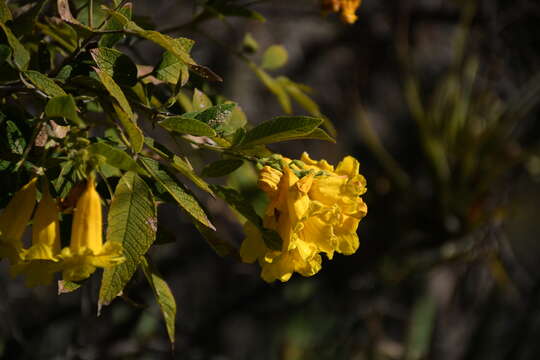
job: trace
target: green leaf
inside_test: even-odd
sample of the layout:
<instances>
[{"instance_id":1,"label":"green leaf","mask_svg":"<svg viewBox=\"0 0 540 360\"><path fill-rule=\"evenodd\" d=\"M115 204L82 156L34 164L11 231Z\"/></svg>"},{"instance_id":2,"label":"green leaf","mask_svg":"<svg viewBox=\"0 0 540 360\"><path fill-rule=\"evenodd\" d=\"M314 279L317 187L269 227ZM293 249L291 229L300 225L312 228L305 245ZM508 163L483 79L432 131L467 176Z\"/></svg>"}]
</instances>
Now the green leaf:
<instances>
[{"instance_id":1,"label":"green leaf","mask_svg":"<svg viewBox=\"0 0 540 360\"><path fill-rule=\"evenodd\" d=\"M300 116L295 117L278 117L266 122L264 122L247 132L247 133L241 145L243 147L298 139L309 139L311 134L315 132L314 137L319 140L323 134L319 131L315 131L323 121L323 119L319 118Z\"/></svg>"},{"instance_id":2,"label":"green leaf","mask_svg":"<svg viewBox=\"0 0 540 360\"><path fill-rule=\"evenodd\" d=\"M193 182L197 187L213 196L214 195L208 184L202 179L196 175L193 169L189 163L181 158L175 155L173 155L171 166Z\"/></svg>"},{"instance_id":3,"label":"green leaf","mask_svg":"<svg viewBox=\"0 0 540 360\"><path fill-rule=\"evenodd\" d=\"M113 104L114 109L122 126L126 132L129 138L131 147L135 153L139 153L142 149L144 141L144 135L142 131L138 126L136 122L132 120L126 112L117 104Z\"/></svg>"},{"instance_id":4,"label":"green leaf","mask_svg":"<svg viewBox=\"0 0 540 360\"><path fill-rule=\"evenodd\" d=\"M57 0L57 6L58 12L62 20L70 24L76 30L80 37L86 38L92 35L93 31L91 28L85 25L75 18L72 14L70 10L69 1L67 0Z\"/></svg>"},{"instance_id":5,"label":"green leaf","mask_svg":"<svg viewBox=\"0 0 540 360\"><path fill-rule=\"evenodd\" d=\"M325 130L329 132L331 137L335 137L337 134L335 127L331 120L322 114L318 105L311 97L305 93L311 91L311 89L305 85L296 83L285 77L280 76L275 80L281 83L287 93L304 109L309 112L311 116L318 117L322 117L324 120L323 126Z\"/></svg>"},{"instance_id":6,"label":"green leaf","mask_svg":"<svg viewBox=\"0 0 540 360\"><path fill-rule=\"evenodd\" d=\"M140 158L141 163L159 185L161 185L184 210L191 216L202 224L214 230L215 228L208 218L206 214L197 200L185 187L174 178L168 174L168 172L160 168L158 163L156 161L149 158Z\"/></svg>"},{"instance_id":7,"label":"green leaf","mask_svg":"<svg viewBox=\"0 0 540 360\"><path fill-rule=\"evenodd\" d=\"M193 94L192 103L193 111L201 111L206 109L212 106L212 102L205 93L195 88Z\"/></svg>"},{"instance_id":8,"label":"green leaf","mask_svg":"<svg viewBox=\"0 0 540 360\"><path fill-rule=\"evenodd\" d=\"M31 36L32 32L36 26L38 17L49 1L47 0L38 2L30 3L30 7L25 9L23 13L18 15L16 19L12 23L11 27L14 33L25 36Z\"/></svg>"},{"instance_id":9,"label":"green leaf","mask_svg":"<svg viewBox=\"0 0 540 360\"><path fill-rule=\"evenodd\" d=\"M232 110L236 107L236 103L225 103L210 107L203 111L192 115L184 114L184 116L192 116L196 119L208 124L211 127L218 133L223 134L228 127L232 116Z\"/></svg>"},{"instance_id":10,"label":"green leaf","mask_svg":"<svg viewBox=\"0 0 540 360\"><path fill-rule=\"evenodd\" d=\"M262 69L259 68L254 65L251 66L257 76L268 89L275 95L279 102L284 112L288 114L292 113L292 107L290 98L288 94L284 88L282 84L277 81Z\"/></svg>"},{"instance_id":11,"label":"green leaf","mask_svg":"<svg viewBox=\"0 0 540 360\"><path fill-rule=\"evenodd\" d=\"M156 142L150 137L145 138L145 143L150 149L158 154L162 159L167 161L170 166L179 172L193 182L197 187L213 196L214 195L208 184L201 178L195 173L191 165L185 160L172 153L166 148L162 145Z\"/></svg>"},{"instance_id":12,"label":"green leaf","mask_svg":"<svg viewBox=\"0 0 540 360\"><path fill-rule=\"evenodd\" d=\"M245 52L249 53L253 53L257 52L259 48L259 44L258 43L252 35L251 33L246 33L243 40L242 44L242 48Z\"/></svg>"},{"instance_id":13,"label":"green leaf","mask_svg":"<svg viewBox=\"0 0 540 360\"><path fill-rule=\"evenodd\" d=\"M84 120L79 117L76 104L74 98L70 95L62 95L60 96L56 96L50 99L47 104L45 108L45 115L50 118L60 117L65 118L70 121L75 125L82 128L86 126Z\"/></svg>"},{"instance_id":14,"label":"green leaf","mask_svg":"<svg viewBox=\"0 0 540 360\"><path fill-rule=\"evenodd\" d=\"M225 187L218 185L210 185L215 194L221 198L226 202L241 215L254 224L259 227L263 226L262 225L262 220L252 207L247 199L240 193L234 189Z\"/></svg>"},{"instance_id":15,"label":"green leaf","mask_svg":"<svg viewBox=\"0 0 540 360\"><path fill-rule=\"evenodd\" d=\"M8 7L5 1L6 0L0 0L0 22L3 23L13 19L12 16L11 12Z\"/></svg>"},{"instance_id":16,"label":"green leaf","mask_svg":"<svg viewBox=\"0 0 540 360\"><path fill-rule=\"evenodd\" d=\"M118 84L129 87L134 86L137 82L137 67L128 56L115 49L102 47L104 48L95 48L90 51L94 60L100 69L104 71Z\"/></svg>"},{"instance_id":17,"label":"green leaf","mask_svg":"<svg viewBox=\"0 0 540 360\"><path fill-rule=\"evenodd\" d=\"M337 141L326 132L322 129L318 128L309 134L305 136L300 138L300 139L309 140L319 140L326 141L334 143Z\"/></svg>"},{"instance_id":18,"label":"green leaf","mask_svg":"<svg viewBox=\"0 0 540 360\"><path fill-rule=\"evenodd\" d=\"M124 112L128 115L129 119L133 119L133 113L130 105L127 99L119 86L108 73L97 68L93 68L101 81L103 85L109 93L118 103Z\"/></svg>"},{"instance_id":19,"label":"green leaf","mask_svg":"<svg viewBox=\"0 0 540 360\"><path fill-rule=\"evenodd\" d=\"M165 323L170 342L174 345L175 339L175 329L176 311L177 311L175 298L166 282L152 265L143 257L141 261L142 268L146 278L151 286L164 318Z\"/></svg>"},{"instance_id":20,"label":"green leaf","mask_svg":"<svg viewBox=\"0 0 540 360\"><path fill-rule=\"evenodd\" d=\"M172 53L176 56L183 62L187 64L195 64L194 60L190 57L189 53L185 51L182 45L172 37L153 30L146 30L137 25L135 22L131 21L122 13L106 8L106 11L110 13L112 17L122 24L124 29L136 35L151 41L159 45Z\"/></svg>"},{"instance_id":21,"label":"green leaf","mask_svg":"<svg viewBox=\"0 0 540 360\"><path fill-rule=\"evenodd\" d=\"M168 83L176 85L180 79L180 87L186 84L189 78L189 70L186 64L170 51L165 51L162 56L162 60L155 70L156 76L158 79ZM194 43L192 40L185 38L175 39L186 52L189 53Z\"/></svg>"},{"instance_id":22,"label":"green leaf","mask_svg":"<svg viewBox=\"0 0 540 360\"><path fill-rule=\"evenodd\" d=\"M198 65L195 62L191 57L188 51L185 51L186 45L181 42L187 41L191 42L191 40L182 38L176 39L169 36L153 30L145 30L119 12L110 9L106 9L111 15L123 25L125 30L155 43L162 47L173 54L182 62L188 66L190 70L196 73L200 76L210 81L223 81L220 77L204 66Z\"/></svg>"},{"instance_id":23,"label":"green leaf","mask_svg":"<svg viewBox=\"0 0 540 360\"><path fill-rule=\"evenodd\" d=\"M0 65L2 65L8 60L12 53L11 49L9 46L2 44L0 44Z\"/></svg>"},{"instance_id":24,"label":"green leaf","mask_svg":"<svg viewBox=\"0 0 540 360\"><path fill-rule=\"evenodd\" d=\"M187 69L187 66L181 61L173 54L171 52L165 51L162 56L161 62L159 64L155 69L156 78L165 82L176 85L182 73L182 69ZM185 85L185 82L181 80L181 85Z\"/></svg>"},{"instance_id":25,"label":"green leaf","mask_svg":"<svg viewBox=\"0 0 540 360\"><path fill-rule=\"evenodd\" d=\"M135 160L122 150L116 147L114 147L103 142L100 142L89 145L87 149L91 154L97 155L103 157L105 162L110 165L119 169L127 171L133 171L139 174L145 176L149 175L137 164Z\"/></svg>"},{"instance_id":26,"label":"green leaf","mask_svg":"<svg viewBox=\"0 0 540 360\"><path fill-rule=\"evenodd\" d=\"M27 144L26 140L22 133L14 122L10 120L6 120L6 128L7 142L11 152L18 155L22 155Z\"/></svg>"},{"instance_id":27,"label":"green leaf","mask_svg":"<svg viewBox=\"0 0 540 360\"><path fill-rule=\"evenodd\" d=\"M22 71L27 69L28 65L30 61L30 54L13 33L4 23L0 22L0 26L3 30L6 36L8 42L13 52L12 57L14 62L18 69Z\"/></svg>"},{"instance_id":28,"label":"green leaf","mask_svg":"<svg viewBox=\"0 0 540 360\"><path fill-rule=\"evenodd\" d=\"M288 59L288 53L282 45L271 45L264 53L262 59L261 66L263 69L272 70L277 69L285 65Z\"/></svg>"},{"instance_id":29,"label":"green leaf","mask_svg":"<svg viewBox=\"0 0 540 360\"><path fill-rule=\"evenodd\" d=\"M215 194L221 198L241 215L256 226L261 232L264 241L267 247L274 250L282 250L282 240L277 232L263 227L262 219L261 219L247 199L240 193L234 189L225 187L218 185L210 185Z\"/></svg>"},{"instance_id":30,"label":"green leaf","mask_svg":"<svg viewBox=\"0 0 540 360\"><path fill-rule=\"evenodd\" d=\"M78 35L76 31L67 23L60 20L56 18L44 18L47 24L43 24L39 22L36 22L35 25L43 34L49 36L53 40L59 44L67 51L70 53L74 52L77 48L78 45L77 40Z\"/></svg>"},{"instance_id":31,"label":"green leaf","mask_svg":"<svg viewBox=\"0 0 540 360\"><path fill-rule=\"evenodd\" d=\"M289 93L300 106L306 110L313 116L318 117L322 116L319 106L304 92L300 86L292 81L285 77L278 77L276 80L282 84L287 92Z\"/></svg>"},{"instance_id":32,"label":"green leaf","mask_svg":"<svg viewBox=\"0 0 540 360\"><path fill-rule=\"evenodd\" d=\"M64 96L68 94L54 81L54 80L37 71L29 70L24 72L24 76L38 89L50 97Z\"/></svg>"},{"instance_id":33,"label":"green leaf","mask_svg":"<svg viewBox=\"0 0 540 360\"><path fill-rule=\"evenodd\" d=\"M203 237L207 242L211 248L215 251L218 256L222 257L231 256L235 258L236 260L241 261L238 250L234 245L229 242L224 240L218 236L216 232L204 226L197 222L193 222L195 226Z\"/></svg>"},{"instance_id":34,"label":"green leaf","mask_svg":"<svg viewBox=\"0 0 540 360\"><path fill-rule=\"evenodd\" d=\"M115 34L108 34L102 35L98 43L99 47L107 47L112 48L114 45L125 37L125 35L120 33ZM112 16L107 22L103 30L122 30L124 25ZM132 3L126 3L117 11L129 20L132 18Z\"/></svg>"},{"instance_id":35,"label":"green leaf","mask_svg":"<svg viewBox=\"0 0 540 360\"><path fill-rule=\"evenodd\" d=\"M237 159L225 159L223 160L219 160L212 163L205 167L202 171L202 175L206 177L219 177L227 175L236 170L243 164L243 160Z\"/></svg>"},{"instance_id":36,"label":"green leaf","mask_svg":"<svg viewBox=\"0 0 540 360\"><path fill-rule=\"evenodd\" d=\"M142 258L146 253L155 240L157 228L157 215L153 195L147 184L136 173L127 172L120 180L116 187L108 215L107 241L111 241L121 243L126 261L118 265L104 269L99 295L99 306L108 304L121 292L132 277L140 263Z\"/></svg>"},{"instance_id":37,"label":"green leaf","mask_svg":"<svg viewBox=\"0 0 540 360\"><path fill-rule=\"evenodd\" d=\"M415 303L412 314L408 332L406 353L404 359L409 360L417 360L426 359L427 355L428 355L436 316L436 304L433 298L428 295L424 295Z\"/></svg>"},{"instance_id":38,"label":"green leaf","mask_svg":"<svg viewBox=\"0 0 540 360\"><path fill-rule=\"evenodd\" d=\"M215 130L204 122L191 118L180 116L173 116L167 118L162 121L158 122L159 125L167 130L183 134L189 134L197 136L216 136Z\"/></svg>"}]
</instances>

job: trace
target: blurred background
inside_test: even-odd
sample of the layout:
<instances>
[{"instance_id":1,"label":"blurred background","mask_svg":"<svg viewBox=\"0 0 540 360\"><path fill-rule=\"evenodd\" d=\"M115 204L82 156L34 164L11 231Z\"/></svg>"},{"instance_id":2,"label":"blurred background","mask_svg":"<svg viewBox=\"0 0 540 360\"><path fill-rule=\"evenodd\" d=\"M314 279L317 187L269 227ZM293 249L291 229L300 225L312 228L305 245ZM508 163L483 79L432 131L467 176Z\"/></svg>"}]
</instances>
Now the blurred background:
<instances>
[{"instance_id":1,"label":"blurred background","mask_svg":"<svg viewBox=\"0 0 540 360\"><path fill-rule=\"evenodd\" d=\"M176 347L171 350L159 310L142 275L138 273L123 295L96 316L98 277L78 291L57 296L55 288L28 289L7 277L7 269L3 269L0 287L0 353L4 359L258 359L451 360L456 359L523 360L540 358L540 206L540 128L538 102L540 95L540 3L533 0L402 0L364 0L354 25L342 24L337 15L322 16L316 0L276 1L252 1L252 8L266 17L266 22L233 17L208 21L197 27L181 26L191 19L196 6L194 1L135 0L134 12L147 26L197 40L192 57L221 75L225 82L202 87L209 95L221 94L240 104L253 125L285 112L276 99L238 56L225 50L223 44L240 48L247 31L262 49L278 43L288 51L288 64L270 74L281 75L312 88L310 95L336 127L338 144L310 141L292 142L269 146L274 151L296 159L306 150L314 158L324 158L335 164L348 153L360 160L368 185L368 214L359 225L360 249L352 256L338 255L310 279L295 275L286 283L267 284L259 278L259 267L217 256L177 208L164 206L159 209L163 243L149 253L174 293L178 305ZM244 231L222 201L207 199L206 204L220 235L239 246ZM245 166L231 175L227 183L251 194L254 204L263 201L255 186L256 172ZM161 51L142 41L123 45L138 64L156 65ZM294 107L294 114L307 113L300 107ZM250 56L256 62L261 53Z\"/></svg>"}]
</instances>

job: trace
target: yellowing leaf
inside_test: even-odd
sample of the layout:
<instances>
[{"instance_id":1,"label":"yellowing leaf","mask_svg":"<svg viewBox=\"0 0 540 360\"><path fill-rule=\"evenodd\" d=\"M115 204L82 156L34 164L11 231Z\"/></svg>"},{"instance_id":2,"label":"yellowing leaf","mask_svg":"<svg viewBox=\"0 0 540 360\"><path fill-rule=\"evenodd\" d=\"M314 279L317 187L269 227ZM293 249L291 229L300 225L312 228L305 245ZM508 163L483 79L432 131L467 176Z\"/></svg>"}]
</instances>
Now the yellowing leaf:
<instances>
[{"instance_id":1,"label":"yellowing leaf","mask_svg":"<svg viewBox=\"0 0 540 360\"><path fill-rule=\"evenodd\" d=\"M5 1L6 0L0 0L0 22L3 23L8 22L6 21L12 20L12 16L11 12L8 7Z\"/></svg>"}]
</instances>

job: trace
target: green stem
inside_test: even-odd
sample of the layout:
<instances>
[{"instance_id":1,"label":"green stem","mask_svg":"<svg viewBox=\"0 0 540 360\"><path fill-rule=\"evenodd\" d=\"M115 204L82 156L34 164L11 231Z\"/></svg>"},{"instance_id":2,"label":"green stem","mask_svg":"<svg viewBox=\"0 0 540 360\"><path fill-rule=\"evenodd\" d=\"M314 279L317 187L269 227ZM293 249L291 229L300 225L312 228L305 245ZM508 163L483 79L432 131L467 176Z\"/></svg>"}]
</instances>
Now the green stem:
<instances>
[{"instance_id":1,"label":"green stem","mask_svg":"<svg viewBox=\"0 0 540 360\"><path fill-rule=\"evenodd\" d=\"M93 0L89 0L88 11L88 15L89 27L92 28L93 28Z\"/></svg>"}]
</instances>

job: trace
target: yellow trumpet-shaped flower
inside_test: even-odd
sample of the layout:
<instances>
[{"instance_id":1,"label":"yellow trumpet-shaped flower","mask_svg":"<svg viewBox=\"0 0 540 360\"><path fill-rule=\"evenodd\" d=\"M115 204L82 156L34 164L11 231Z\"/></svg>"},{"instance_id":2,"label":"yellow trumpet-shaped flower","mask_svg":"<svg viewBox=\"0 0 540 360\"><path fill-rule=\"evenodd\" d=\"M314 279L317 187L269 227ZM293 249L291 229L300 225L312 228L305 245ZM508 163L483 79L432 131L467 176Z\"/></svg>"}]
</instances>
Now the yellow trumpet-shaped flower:
<instances>
[{"instance_id":1,"label":"yellow trumpet-shaped flower","mask_svg":"<svg viewBox=\"0 0 540 360\"><path fill-rule=\"evenodd\" d=\"M324 12L331 12L340 13L342 21L349 24L353 24L357 20L356 11L360 6L362 1L360 0L322 0L322 4L321 6Z\"/></svg>"},{"instance_id":2,"label":"yellow trumpet-shaped flower","mask_svg":"<svg viewBox=\"0 0 540 360\"><path fill-rule=\"evenodd\" d=\"M102 232L102 217L101 200L95 188L94 178L90 177L87 182L86 187L77 202L74 211L71 234L71 239L69 247L62 249L60 257L63 261L62 267L64 280L79 281L88 277L95 271L96 267L109 267L119 264L124 261L123 252L121 244L114 242L108 242L103 245Z\"/></svg>"},{"instance_id":3,"label":"yellow trumpet-shaped flower","mask_svg":"<svg viewBox=\"0 0 540 360\"><path fill-rule=\"evenodd\" d=\"M60 249L59 209L56 201L52 198L47 185L46 185L34 216L32 228L32 246L23 252L23 261L12 266L11 271L12 275L16 275L22 272L26 277L26 284L31 287L38 285L47 285L51 283L53 279L54 272L58 270L58 257Z\"/></svg>"},{"instance_id":4,"label":"yellow trumpet-shaped flower","mask_svg":"<svg viewBox=\"0 0 540 360\"><path fill-rule=\"evenodd\" d=\"M350 255L357 250L359 243L356 232L359 222L367 214L367 207L361 197L366 192L366 183L364 177L359 174L359 162L350 156L342 160L335 168L324 160L314 161L305 152L299 161L292 161L286 158L282 159L282 171L266 166L261 171L259 177L259 187L266 192L270 200L263 219L264 227L277 231L283 242L281 251L272 250L267 247L258 229L250 223L245 224L246 236L239 253L245 262L258 261L262 268L261 278L269 282L276 280L287 281L295 271L304 276L312 276L321 269L321 252L331 260L335 252Z\"/></svg>"},{"instance_id":5,"label":"yellow trumpet-shaped flower","mask_svg":"<svg viewBox=\"0 0 540 360\"><path fill-rule=\"evenodd\" d=\"M36 182L37 178L33 178L30 182L25 185L18 191L17 191L4 210L0 214L0 258L8 258L12 264L18 263L21 259L22 245L21 239L35 206L36 198Z\"/></svg>"}]
</instances>

